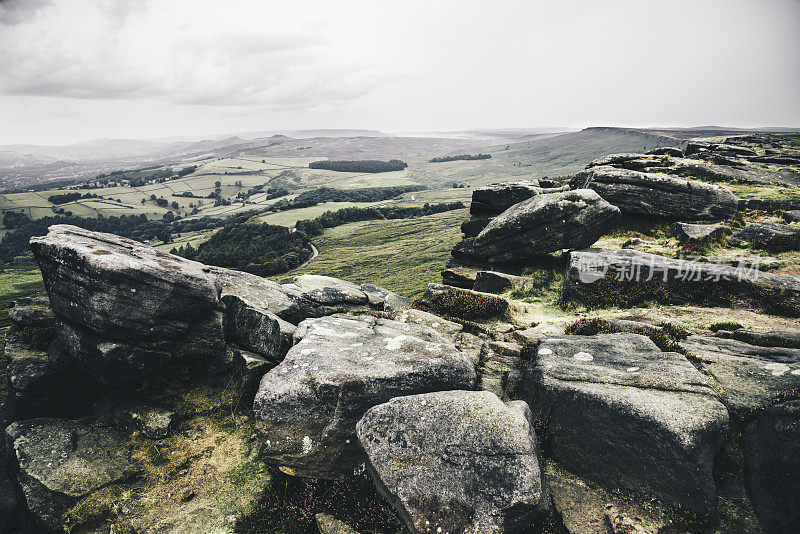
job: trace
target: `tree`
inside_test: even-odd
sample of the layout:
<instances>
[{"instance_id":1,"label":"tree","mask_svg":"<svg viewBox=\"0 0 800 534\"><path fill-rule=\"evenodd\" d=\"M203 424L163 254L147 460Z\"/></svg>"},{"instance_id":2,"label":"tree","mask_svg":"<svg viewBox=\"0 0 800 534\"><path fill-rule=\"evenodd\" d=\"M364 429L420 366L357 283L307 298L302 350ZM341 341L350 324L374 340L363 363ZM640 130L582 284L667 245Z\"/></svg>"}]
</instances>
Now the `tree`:
<instances>
[{"instance_id":1,"label":"tree","mask_svg":"<svg viewBox=\"0 0 800 534\"><path fill-rule=\"evenodd\" d=\"M175 218L175 216L172 211L167 211L162 217L163 220L167 222L172 222Z\"/></svg>"},{"instance_id":2,"label":"tree","mask_svg":"<svg viewBox=\"0 0 800 534\"><path fill-rule=\"evenodd\" d=\"M167 243L171 242L171 233L169 229L170 228L164 228L163 230L158 233L157 238L159 240L163 242L163 243ZM172 212L167 212L170 213Z\"/></svg>"}]
</instances>

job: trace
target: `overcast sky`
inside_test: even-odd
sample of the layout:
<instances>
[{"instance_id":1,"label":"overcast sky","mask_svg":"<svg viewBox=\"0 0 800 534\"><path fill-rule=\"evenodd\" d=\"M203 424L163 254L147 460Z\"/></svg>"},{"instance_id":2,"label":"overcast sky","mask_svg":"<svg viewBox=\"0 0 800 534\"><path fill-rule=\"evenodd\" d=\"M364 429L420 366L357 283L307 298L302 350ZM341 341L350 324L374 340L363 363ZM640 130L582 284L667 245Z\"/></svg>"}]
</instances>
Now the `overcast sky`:
<instances>
[{"instance_id":1,"label":"overcast sky","mask_svg":"<svg viewBox=\"0 0 800 534\"><path fill-rule=\"evenodd\" d=\"M724 125L737 126L800 126L800 0L693 0L679 1L385 0L228 0L220 3L191 0L0 0L0 143L60 144L101 137L139 138L262 130L326 128L363 128L390 131L451 130L482 128L611 125L650 126Z\"/></svg>"}]
</instances>

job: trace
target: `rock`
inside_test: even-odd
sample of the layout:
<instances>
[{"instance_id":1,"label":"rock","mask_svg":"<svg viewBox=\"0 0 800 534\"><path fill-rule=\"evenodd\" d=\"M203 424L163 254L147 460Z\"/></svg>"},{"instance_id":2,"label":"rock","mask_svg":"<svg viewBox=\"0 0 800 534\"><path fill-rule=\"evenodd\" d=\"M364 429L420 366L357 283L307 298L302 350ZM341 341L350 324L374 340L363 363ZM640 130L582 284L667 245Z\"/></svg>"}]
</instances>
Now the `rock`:
<instances>
[{"instance_id":1,"label":"rock","mask_svg":"<svg viewBox=\"0 0 800 534\"><path fill-rule=\"evenodd\" d=\"M797 277L758 271L756 266L734 265L669 258L630 249L596 249L570 252L564 288L567 298L595 305L634 306L648 300L666 303L682 304L693 302L707 305L741 303L759 306L772 312L794 316L800 315L800 281Z\"/></svg>"},{"instance_id":2,"label":"rock","mask_svg":"<svg viewBox=\"0 0 800 534\"><path fill-rule=\"evenodd\" d=\"M40 533L61 532L65 523L63 514L83 497L100 488L132 478L138 474L139 468L128 460L124 446L126 437L112 430L93 426L86 422L57 419L35 419L12 423L6 430L6 437L13 460L16 479L27 504L27 511L23 523L30 531Z\"/></svg>"},{"instance_id":3,"label":"rock","mask_svg":"<svg viewBox=\"0 0 800 534\"><path fill-rule=\"evenodd\" d=\"M294 285L300 288L304 296L323 305L365 305L370 302L365 292L356 284L328 276L312 275L299 275L294 280Z\"/></svg>"},{"instance_id":4,"label":"rock","mask_svg":"<svg viewBox=\"0 0 800 534\"><path fill-rule=\"evenodd\" d=\"M766 347L782 347L800 349L800 331L776 330L765 328L751 327L753 328L740 328L735 330L731 333L731 337L736 340L755 345Z\"/></svg>"},{"instance_id":5,"label":"rock","mask_svg":"<svg viewBox=\"0 0 800 534\"><path fill-rule=\"evenodd\" d=\"M479 217L472 217L461 224L461 231L465 237L476 237L491 221L494 218L490 216L481 216Z\"/></svg>"},{"instance_id":6,"label":"rock","mask_svg":"<svg viewBox=\"0 0 800 534\"><path fill-rule=\"evenodd\" d=\"M718 391L723 401L737 421L746 421L757 411L775 402L792 389L800 387L800 349L795 349L772 347L761 347L730 339L694 335L680 342L680 346L694 357L700 370L714 379L719 386Z\"/></svg>"},{"instance_id":7,"label":"rock","mask_svg":"<svg viewBox=\"0 0 800 534\"><path fill-rule=\"evenodd\" d=\"M641 520L637 519L633 519L622 513L614 506L611 505L606 508L605 518L609 528L610 534L650 534L654 531L648 529L641 524Z\"/></svg>"},{"instance_id":8,"label":"rock","mask_svg":"<svg viewBox=\"0 0 800 534\"><path fill-rule=\"evenodd\" d=\"M475 267L458 264L451 260L447 265L447 269L441 271L442 279L443 284L464 289L472 289L477 275L480 269Z\"/></svg>"},{"instance_id":9,"label":"rock","mask_svg":"<svg viewBox=\"0 0 800 534\"><path fill-rule=\"evenodd\" d=\"M600 166L589 169L576 180L577 186L593 189L604 199L620 209L623 214L632 215L661 216L670 219L703 220L718 220L733 217L737 212L737 199L729 190L721 186L686 179L664 174L641 172L607 166Z\"/></svg>"},{"instance_id":10,"label":"rock","mask_svg":"<svg viewBox=\"0 0 800 534\"><path fill-rule=\"evenodd\" d=\"M214 278L202 264L162 252L134 241L114 235L90 231L67 225L53 225L46 236L31 238L31 248L41 269L52 309L59 318L76 326L90 330L97 335L116 340L141 340L158 341L171 339L186 332L193 321L217 305L218 297Z\"/></svg>"},{"instance_id":11,"label":"rock","mask_svg":"<svg viewBox=\"0 0 800 534\"><path fill-rule=\"evenodd\" d=\"M481 319L502 318L506 316L509 310L509 301L491 294L436 284L429 284L424 294L415 302L415 306L425 311L448 316L453 316L465 319Z\"/></svg>"},{"instance_id":12,"label":"rock","mask_svg":"<svg viewBox=\"0 0 800 534\"><path fill-rule=\"evenodd\" d=\"M359 287L368 297L370 306L374 307L382 311L393 311L409 307L412 300L401 296L386 289L370 284L363 284Z\"/></svg>"},{"instance_id":13,"label":"rock","mask_svg":"<svg viewBox=\"0 0 800 534\"><path fill-rule=\"evenodd\" d=\"M786 184L796 184L800 179L799 173L788 171L777 171L755 168L751 166L743 167L737 167L715 164L697 160L680 160L668 167L660 167L654 171L692 178L704 178L710 180L728 181L733 183L742 182L761 184L781 183Z\"/></svg>"},{"instance_id":14,"label":"rock","mask_svg":"<svg viewBox=\"0 0 800 534\"><path fill-rule=\"evenodd\" d=\"M515 182L497 183L473 189L470 215L495 215L501 213L515 204L542 193L543 189L539 185L538 180L532 179L528 180L520 180Z\"/></svg>"},{"instance_id":15,"label":"rock","mask_svg":"<svg viewBox=\"0 0 800 534\"><path fill-rule=\"evenodd\" d=\"M246 296L226 295L221 300L225 308L224 323L225 338L237 344L246 349L261 355L274 361L280 361L289 349L295 326L266 309L248 300Z\"/></svg>"},{"instance_id":16,"label":"rock","mask_svg":"<svg viewBox=\"0 0 800 534\"><path fill-rule=\"evenodd\" d=\"M13 302L11 307L8 311L10 321L19 326L49 327L54 325L55 321L55 317L50 307L48 297L24 297Z\"/></svg>"},{"instance_id":17,"label":"rock","mask_svg":"<svg viewBox=\"0 0 800 534\"><path fill-rule=\"evenodd\" d=\"M173 426L177 421L177 415L174 409L167 406L127 391L116 391L103 398L95 405L94 414L97 420L107 420L116 427L124 428L130 431L138 430L148 438L153 439L162 439L168 436Z\"/></svg>"},{"instance_id":18,"label":"rock","mask_svg":"<svg viewBox=\"0 0 800 534\"><path fill-rule=\"evenodd\" d=\"M522 291L529 290L537 286L537 280L532 278L507 274L495 271L480 271L477 275L472 290L488 293L500 294L513 289Z\"/></svg>"},{"instance_id":19,"label":"rock","mask_svg":"<svg viewBox=\"0 0 800 534\"><path fill-rule=\"evenodd\" d=\"M781 165L800 165L800 158L786 155L765 155L763 156L756 156L747 158L752 162L763 163Z\"/></svg>"},{"instance_id":20,"label":"rock","mask_svg":"<svg viewBox=\"0 0 800 534\"><path fill-rule=\"evenodd\" d=\"M503 399L515 399L520 384L525 360L523 356L522 346L510 342L490 341L483 344L480 356L478 370L478 389L489 391Z\"/></svg>"},{"instance_id":21,"label":"rock","mask_svg":"<svg viewBox=\"0 0 800 534\"><path fill-rule=\"evenodd\" d=\"M753 149L747 147L730 144L715 144L710 147L713 152L724 156L735 157L747 157L749 158L758 156Z\"/></svg>"},{"instance_id":22,"label":"rock","mask_svg":"<svg viewBox=\"0 0 800 534\"><path fill-rule=\"evenodd\" d=\"M800 199L795 198L791 199L739 199L739 211L748 210L753 210L770 212L792 210L795 208L800 208Z\"/></svg>"},{"instance_id":23,"label":"rock","mask_svg":"<svg viewBox=\"0 0 800 534\"><path fill-rule=\"evenodd\" d=\"M788 223L796 222L800 222L800 210L789 210L783 213L783 219Z\"/></svg>"},{"instance_id":24,"label":"rock","mask_svg":"<svg viewBox=\"0 0 800 534\"><path fill-rule=\"evenodd\" d=\"M394 314L392 319L398 322L419 325L423 325L432 329L449 339L455 340L456 336L463 331L462 325L442 318L436 315L421 310L410 308L412 309L404 309Z\"/></svg>"},{"instance_id":25,"label":"rock","mask_svg":"<svg viewBox=\"0 0 800 534\"><path fill-rule=\"evenodd\" d=\"M220 301L229 302L232 296L248 303L250 307L263 312L273 314L290 323L296 324L307 318L324 316L333 313L332 309L308 298L298 288L294 289L248 273L213 267L212 271L220 288Z\"/></svg>"},{"instance_id":26,"label":"rock","mask_svg":"<svg viewBox=\"0 0 800 534\"><path fill-rule=\"evenodd\" d=\"M589 163L586 167L588 169L605 166L623 167L628 163L634 161L640 162L646 161L653 165L657 164L658 158L654 157L649 157L640 153L621 153L617 154L612 154L598 158ZM641 162L635 167L642 167Z\"/></svg>"},{"instance_id":27,"label":"rock","mask_svg":"<svg viewBox=\"0 0 800 534\"><path fill-rule=\"evenodd\" d=\"M750 223L742 230L732 235L728 241L732 244L738 246L750 245L757 248L762 248L772 252L780 252L792 250L800 250L800 227L768 222L761 223Z\"/></svg>"},{"instance_id":28,"label":"rock","mask_svg":"<svg viewBox=\"0 0 800 534\"><path fill-rule=\"evenodd\" d=\"M566 192L540 195L515 205L495 218L477 237L463 241L453 250L458 253L477 258L487 262L512 262L526 260L564 249L584 248L591 245L601 236L615 227L620 211L591 190L582 189Z\"/></svg>"},{"instance_id":29,"label":"rock","mask_svg":"<svg viewBox=\"0 0 800 534\"><path fill-rule=\"evenodd\" d=\"M727 227L722 225L706 224L695 224L678 222L671 227L673 233L681 243L688 244L704 245L710 243L719 242L733 232Z\"/></svg>"},{"instance_id":30,"label":"rock","mask_svg":"<svg viewBox=\"0 0 800 534\"><path fill-rule=\"evenodd\" d=\"M345 523L326 513L319 513L315 515L315 520L320 534L359 534L358 532Z\"/></svg>"},{"instance_id":31,"label":"rock","mask_svg":"<svg viewBox=\"0 0 800 534\"><path fill-rule=\"evenodd\" d=\"M687 143L687 146L684 152L685 156L688 157L692 155L700 153L704 151L710 150L711 146L709 143L701 142L697 142L691 141Z\"/></svg>"},{"instance_id":32,"label":"rock","mask_svg":"<svg viewBox=\"0 0 800 534\"><path fill-rule=\"evenodd\" d=\"M671 157L682 158L684 155L680 149L671 147L661 147L649 151L645 154L652 155L666 155Z\"/></svg>"},{"instance_id":33,"label":"rock","mask_svg":"<svg viewBox=\"0 0 800 534\"><path fill-rule=\"evenodd\" d=\"M253 401L261 379L274 365L260 355L245 351L239 351L242 364L240 381L241 387L243 404L250 405Z\"/></svg>"},{"instance_id":34,"label":"rock","mask_svg":"<svg viewBox=\"0 0 800 534\"><path fill-rule=\"evenodd\" d=\"M537 442L527 405L519 400L505 404L490 392L448 391L436 393L398 397L368 410L357 425L358 438L368 457L368 464L378 483L378 487L396 507L412 532L526 532L536 517L547 505Z\"/></svg>"},{"instance_id":35,"label":"rock","mask_svg":"<svg viewBox=\"0 0 800 534\"><path fill-rule=\"evenodd\" d=\"M472 389L476 378L472 363L449 340L426 326L364 316L335 315L330 317L306 320L300 324L295 335L296 342L283 361L264 376L253 404L262 446L262 454L268 462L288 468L291 473L305 476L330 478L352 471L363 458L355 440L355 424L367 409L397 396L450 389Z\"/></svg>"},{"instance_id":36,"label":"rock","mask_svg":"<svg viewBox=\"0 0 800 534\"><path fill-rule=\"evenodd\" d=\"M621 487L646 494L652 494L669 503L676 504L703 519L713 519L716 513L716 496L713 475L714 456L727 431L728 414L708 380L681 354L661 352L648 337L625 333L590 336L558 336L544 339L524 372L522 397L528 401L535 418L541 420L553 457L571 471L597 480L612 487Z\"/></svg>"},{"instance_id":37,"label":"rock","mask_svg":"<svg viewBox=\"0 0 800 534\"><path fill-rule=\"evenodd\" d=\"M766 533L784 533L800 531L800 401L794 400L768 408L748 426L745 432L745 471L750 497L762 525Z\"/></svg>"}]
</instances>

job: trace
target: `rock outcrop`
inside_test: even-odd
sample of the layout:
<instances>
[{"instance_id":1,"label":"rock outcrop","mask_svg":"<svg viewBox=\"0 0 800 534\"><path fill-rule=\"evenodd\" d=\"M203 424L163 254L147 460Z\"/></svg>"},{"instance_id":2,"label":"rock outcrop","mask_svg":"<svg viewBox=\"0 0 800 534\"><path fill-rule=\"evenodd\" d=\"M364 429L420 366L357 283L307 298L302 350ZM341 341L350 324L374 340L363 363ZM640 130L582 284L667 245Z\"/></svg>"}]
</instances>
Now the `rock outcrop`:
<instances>
[{"instance_id":1,"label":"rock outcrop","mask_svg":"<svg viewBox=\"0 0 800 534\"><path fill-rule=\"evenodd\" d=\"M680 354L660 351L650 339L637 334L600 334L595 336L562 336L546 338L541 342L531 363L526 367L523 380L523 397L530 405L534 418L541 420L548 436L548 451L570 470L612 485L652 494L707 519L716 516L716 496L713 476L714 456L727 431L728 414L708 380Z\"/></svg>"},{"instance_id":2,"label":"rock outcrop","mask_svg":"<svg viewBox=\"0 0 800 534\"><path fill-rule=\"evenodd\" d=\"M513 205L540 194L544 191L536 179L518 181L493 184L473 189L470 213L474 216L493 216L501 213Z\"/></svg>"},{"instance_id":3,"label":"rock outcrop","mask_svg":"<svg viewBox=\"0 0 800 534\"><path fill-rule=\"evenodd\" d=\"M712 243L719 242L733 232L727 227L722 225L706 224L696 224L679 222L672 225L672 232L678 239L681 244L704 245Z\"/></svg>"},{"instance_id":4,"label":"rock outcrop","mask_svg":"<svg viewBox=\"0 0 800 534\"><path fill-rule=\"evenodd\" d=\"M729 240L731 244L739 246L751 245L756 248L762 248L774 252L780 252L792 250L796 251L800 249L800 227L776 223L764 222L749 224L742 230L732 235Z\"/></svg>"},{"instance_id":5,"label":"rock outcrop","mask_svg":"<svg viewBox=\"0 0 800 534\"><path fill-rule=\"evenodd\" d=\"M336 315L302 322L295 333L295 345L280 364L264 375L255 399L254 409L261 438L263 455L270 463L286 468L293 473L313 477L334 477L352 471L364 459L356 441L355 425L367 409L397 396L451 389L472 389L476 379L474 368L467 356L440 334L426 326L364 316Z\"/></svg>"},{"instance_id":6,"label":"rock outcrop","mask_svg":"<svg viewBox=\"0 0 800 534\"><path fill-rule=\"evenodd\" d=\"M529 408L522 400L505 404L490 392L448 391L437 393L399 397L369 409L357 424L357 434L379 487L395 505L411 531L417 533L440 532L520 532L529 530L535 517L547 504L538 447Z\"/></svg>"},{"instance_id":7,"label":"rock outcrop","mask_svg":"<svg viewBox=\"0 0 800 534\"><path fill-rule=\"evenodd\" d=\"M594 190L604 199L620 209L623 214L630 215L660 216L668 219L699 220L718 220L730 218L736 214L738 207L736 196L724 187L664 174L643 172L602 165L591 168L577 177L574 181L575 187L588 188Z\"/></svg>"},{"instance_id":8,"label":"rock outcrop","mask_svg":"<svg viewBox=\"0 0 800 534\"><path fill-rule=\"evenodd\" d=\"M619 209L605 201L596 192L586 189L539 195L513 206L494 219L474 238L464 240L453 249L454 256L472 258L488 263L508 263L529 259L564 249L584 248L591 245L602 235L615 227L619 217Z\"/></svg>"}]
</instances>

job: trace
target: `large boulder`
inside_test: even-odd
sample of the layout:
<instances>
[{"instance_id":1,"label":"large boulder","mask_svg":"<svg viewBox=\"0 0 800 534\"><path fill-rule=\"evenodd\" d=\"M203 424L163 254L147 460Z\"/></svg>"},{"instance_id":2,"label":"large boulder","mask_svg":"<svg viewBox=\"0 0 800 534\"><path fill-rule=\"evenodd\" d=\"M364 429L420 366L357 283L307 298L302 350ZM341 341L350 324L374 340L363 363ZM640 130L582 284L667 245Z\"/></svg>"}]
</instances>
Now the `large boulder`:
<instances>
[{"instance_id":1,"label":"large boulder","mask_svg":"<svg viewBox=\"0 0 800 534\"><path fill-rule=\"evenodd\" d=\"M728 227L722 225L708 224L696 224L679 222L672 225L671 230L681 244L704 245L721 241L732 232Z\"/></svg>"},{"instance_id":2,"label":"large boulder","mask_svg":"<svg viewBox=\"0 0 800 534\"><path fill-rule=\"evenodd\" d=\"M745 245L750 245L757 248L762 248L773 252L794 251L800 250L800 227L777 223L764 222L760 223L750 223L742 230L732 235L729 239L730 243L738 246Z\"/></svg>"},{"instance_id":3,"label":"large boulder","mask_svg":"<svg viewBox=\"0 0 800 534\"><path fill-rule=\"evenodd\" d=\"M675 504L705 520L714 518L716 511L716 495L713 474L714 456L727 431L728 414L708 380L680 353L661 352L649 338L636 334L621 333L590 336L561 336L546 338L540 343L536 354L523 372L523 396L529 403L535 418L541 421L549 442L548 451L570 471L596 479L612 487L621 487L656 496L666 502Z\"/></svg>"},{"instance_id":4,"label":"large boulder","mask_svg":"<svg viewBox=\"0 0 800 534\"><path fill-rule=\"evenodd\" d=\"M606 166L598 166L588 170L577 179L576 186L593 189L604 199L620 209L623 214L630 215L660 216L670 219L699 220L718 220L733 217L737 212L737 198L727 189L720 186L658 173L648 173Z\"/></svg>"},{"instance_id":5,"label":"large boulder","mask_svg":"<svg viewBox=\"0 0 800 534\"><path fill-rule=\"evenodd\" d=\"M745 456L746 478L752 503L766 532L770 534L800 532L800 401L794 400L767 408L763 413L748 426L745 432Z\"/></svg>"},{"instance_id":6,"label":"large boulder","mask_svg":"<svg viewBox=\"0 0 800 534\"><path fill-rule=\"evenodd\" d=\"M290 346L295 326L266 309L251 301L245 296L227 295L222 298L222 303L225 307L224 320L224 329L226 339L248 350L266 357L274 361L281 360Z\"/></svg>"},{"instance_id":7,"label":"large boulder","mask_svg":"<svg viewBox=\"0 0 800 534\"><path fill-rule=\"evenodd\" d=\"M684 304L690 302L714 305L748 304L758 306L773 312L794 316L800 315L800 281L797 277L759 271L756 265L735 265L670 258L630 249L592 249L570 252L564 287L567 298L595 305L634 306L650 300L665 303Z\"/></svg>"},{"instance_id":8,"label":"large boulder","mask_svg":"<svg viewBox=\"0 0 800 534\"><path fill-rule=\"evenodd\" d=\"M295 277L293 287L298 288L308 298L322 305L365 305L369 303L369 298L359 285L332 277L317 275L306 274Z\"/></svg>"},{"instance_id":9,"label":"large boulder","mask_svg":"<svg viewBox=\"0 0 800 534\"><path fill-rule=\"evenodd\" d=\"M216 306L218 302L218 292L210 269L199 263L162 252L134 241L111 234L93 232L69 225L53 225L46 236L31 238L31 249L41 269L52 309L59 318L101 336L118 340L166 340L185 333L196 318Z\"/></svg>"},{"instance_id":10,"label":"large boulder","mask_svg":"<svg viewBox=\"0 0 800 534\"><path fill-rule=\"evenodd\" d=\"M543 192L537 179L530 179L510 182L492 184L474 189L472 195L472 200L470 208L470 214L478 216L495 215L501 213L515 204L528 199Z\"/></svg>"},{"instance_id":11,"label":"large boulder","mask_svg":"<svg viewBox=\"0 0 800 534\"><path fill-rule=\"evenodd\" d=\"M9 319L15 324L19 326L40 327L48 327L53 325L55 321L55 317L50 307L48 298L43 296L37 297L25 297L14 301L8 311Z\"/></svg>"},{"instance_id":12,"label":"large boulder","mask_svg":"<svg viewBox=\"0 0 800 534\"><path fill-rule=\"evenodd\" d=\"M358 439L366 452L370 469L382 490L414 533L445 532L528 532L536 515L547 505L537 442L529 410L524 402L516 401L505 404L492 392L448 391L396 398L368 410L357 426Z\"/></svg>"},{"instance_id":13,"label":"large boulder","mask_svg":"<svg viewBox=\"0 0 800 534\"><path fill-rule=\"evenodd\" d=\"M85 422L77 422L61 419L35 419L11 424L6 430L6 438L13 462L13 472L27 506L23 521L29 532L44 533L63 532L65 522L64 514L83 497L103 487L129 479L138 474L139 468L128 459L123 444L127 438L113 430L97 427Z\"/></svg>"},{"instance_id":14,"label":"large boulder","mask_svg":"<svg viewBox=\"0 0 800 534\"><path fill-rule=\"evenodd\" d=\"M265 459L295 474L313 477L332 477L351 472L364 459L355 438L355 425L367 409L397 396L451 389L472 389L476 379L474 368L467 356L440 334L427 326L365 316L336 315L302 322L295 333L295 344L281 363L266 374L260 384L253 404Z\"/></svg>"},{"instance_id":15,"label":"large boulder","mask_svg":"<svg viewBox=\"0 0 800 534\"><path fill-rule=\"evenodd\" d=\"M614 228L619 218L619 209L605 201L596 192L586 189L572 191L539 195L513 206L494 219L474 238L464 240L455 247L454 253L476 258L488 263L518 262L564 249L587 248L604 234Z\"/></svg>"},{"instance_id":16,"label":"large boulder","mask_svg":"<svg viewBox=\"0 0 800 534\"><path fill-rule=\"evenodd\" d=\"M787 392L800 388L800 349L776 347L762 347L731 339L693 335L680 342L681 348L691 354L700 370L712 378L719 385L717 389L723 401L738 422L749 420L756 413L773 403Z\"/></svg>"}]
</instances>

